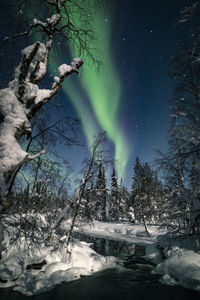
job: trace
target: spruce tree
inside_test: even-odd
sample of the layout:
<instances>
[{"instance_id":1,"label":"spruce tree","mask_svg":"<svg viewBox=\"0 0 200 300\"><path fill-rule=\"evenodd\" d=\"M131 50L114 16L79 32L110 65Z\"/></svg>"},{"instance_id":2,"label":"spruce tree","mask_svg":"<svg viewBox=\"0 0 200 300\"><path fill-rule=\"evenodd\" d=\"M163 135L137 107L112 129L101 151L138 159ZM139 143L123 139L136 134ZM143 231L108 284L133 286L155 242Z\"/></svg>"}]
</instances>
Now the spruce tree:
<instances>
[{"instance_id":1,"label":"spruce tree","mask_svg":"<svg viewBox=\"0 0 200 300\"><path fill-rule=\"evenodd\" d=\"M96 219L103 221L106 221L107 219L106 212L107 196L106 185L106 181L105 170L101 163L99 164L97 180L96 185L96 200L95 211Z\"/></svg>"},{"instance_id":2,"label":"spruce tree","mask_svg":"<svg viewBox=\"0 0 200 300\"><path fill-rule=\"evenodd\" d=\"M141 188L142 170L142 166L138 157L136 157L135 165L134 167L134 171L133 178L132 176L133 181L130 194L130 209L129 207L130 213L130 217L131 221L139 220L139 212L136 201L136 196L139 192Z\"/></svg>"},{"instance_id":3,"label":"spruce tree","mask_svg":"<svg viewBox=\"0 0 200 300\"><path fill-rule=\"evenodd\" d=\"M135 220L142 222L146 225L146 221L151 222L157 220L162 206L162 185L158 180L156 172L152 169L148 163L141 164L139 159L137 156L134 170L133 181L130 198L130 211L134 211Z\"/></svg>"},{"instance_id":4,"label":"spruce tree","mask_svg":"<svg viewBox=\"0 0 200 300\"><path fill-rule=\"evenodd\" d=\"M111 179L111 193L110 210L110 219L113 221L117 221L119 218L119 202L120 202L118 182L116 172L114 167L112 172Z\"/></svg>"},{"instance_id":5,"label":"spruce tree","mask_svg":"<svg viewBox=\"0 0 200 300\"><path fill-rule=\"evenodd\" d=\"M119 216L120 220L127 220L128 216L129 204L129 198L130 196L128 190L123 184L122 178L119 186L119 197L120 201L119 206Z\"/></svg>"}]
</instances>

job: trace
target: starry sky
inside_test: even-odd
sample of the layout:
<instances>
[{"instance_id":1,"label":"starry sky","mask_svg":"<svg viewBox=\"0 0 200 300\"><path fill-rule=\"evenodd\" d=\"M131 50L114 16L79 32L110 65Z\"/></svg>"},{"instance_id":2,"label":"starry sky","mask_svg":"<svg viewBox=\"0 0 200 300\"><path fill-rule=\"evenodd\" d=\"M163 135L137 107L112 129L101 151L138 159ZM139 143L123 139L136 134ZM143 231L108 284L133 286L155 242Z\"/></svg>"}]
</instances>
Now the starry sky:
<instances>
[{"instance_id":1,"label":"starry sky","mask_svg":"<svg viewBox=\"0 0 200 300\"><path fill-rule=\"evenodd\" d=\"M64 88L64 97L68 98L65 105L69 106L69 101L72 105L72 113L76 114L83 119L83 129L80 135L86 145L90 144L90 138L100 130L106 130L110 143L107 145L111 152L112 157L116 159L117 176L122 177L126 186L130 187L132 179L135 157L139 155L140 161L153 163L156 155L155 149L167 151L167 136L170 123L168 103L173 93L173 83L168 74L171 70L172 64L172 56L177 53L177 43L185 38L184 28L175 24L180 18L180 12L183 7L189 5L189 1L175 1L139 0L131 1L111 0L107 9L100 14L100 25L98 24L96 32L100 40L99 47L103 54L102 59L105 65L97 76L87 72L87 59L85 63L82 79L70 79ZM79 169L81 160L87 152L87 146L84 148L67 150L75 170ZM78 107L74 102L74 97L79 102ZM69 91L69 87L74 84L73 91Z\"/></svg>"},{"instance_id":2,"label":"starry sky","mask_svg":"<svg viewBox=\"0 0 200 300\"><path fill-rule=\"evenodd\" d=\"M103 63L98 74L87 57L83 57L85 62L78 77L74 75L67 79L59 95L58 102L61 108L59 112L51 110L55 120L67 115L79 118L82 124L78 133L79 140L84 146L67 148L59 146L60 153L68 158L76 174L80 170L83 159L89 155L89 149L95 135L103 131L107 132L108 141L104 147L110 151L110 156L116 160L116 167L119 178L123 178L124 186L130 187L132 180L134 162L137 155L144 162L153 163L156 155L155 148L163 151L167 150L167 136L170 124L168 103L172 95L174 83L167 74L171 71L172 63L172 56L176 54L179 42L185 39L187 25L175 26L180 17L180 10L191 4L191 0L162 1L154 0L110 0L105 2L105 7L97 12L93 24L97 39L91 46L98 49L99 58ZM71 58L79 56L78 50L69 45L69 50L50 59L48 79L58 74L57 67L63 63L69 63ZM92 14L92 7L88 7L88 15ZM71 20L78 26L78 18ZM111 167L107 171L107 176L110 177ZM10 30L8 25L5 30ZM5 34L2 29L1 35Z\"/></svg>"}]
</instances>

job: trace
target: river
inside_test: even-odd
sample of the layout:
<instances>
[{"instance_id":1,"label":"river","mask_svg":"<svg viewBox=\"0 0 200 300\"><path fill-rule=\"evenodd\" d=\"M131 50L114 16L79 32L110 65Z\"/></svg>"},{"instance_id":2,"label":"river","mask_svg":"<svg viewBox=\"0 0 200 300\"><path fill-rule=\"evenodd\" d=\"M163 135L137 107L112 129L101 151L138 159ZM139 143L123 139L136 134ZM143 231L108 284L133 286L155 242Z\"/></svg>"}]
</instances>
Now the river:
<instances>
[{"instance_id":1,"label":"river","mask_svg":"<svg viewBox=\"0 0 200 300\"><path fill-rule=\"evenodd\" d=\"M151 274L153 266L144 260L142 257L145 251L144 247L124 242L117 241L100 238L76 235L80 239L93 243L94 250L103 255L113 255L119 258L119 261L123 261L124 267L106 270L97 273L92 276L82 278L76 281L68 283L64 283L56 287L50 291L30 298L23 295L10 289L0 289L0 300L19 300L28 298L32 300L88 300L92 299L97 300L175 300L199 300L200 296L197 292L179 287L163 285L164 284L159 283L159 276Z\"/></svg>"}]
</instances>

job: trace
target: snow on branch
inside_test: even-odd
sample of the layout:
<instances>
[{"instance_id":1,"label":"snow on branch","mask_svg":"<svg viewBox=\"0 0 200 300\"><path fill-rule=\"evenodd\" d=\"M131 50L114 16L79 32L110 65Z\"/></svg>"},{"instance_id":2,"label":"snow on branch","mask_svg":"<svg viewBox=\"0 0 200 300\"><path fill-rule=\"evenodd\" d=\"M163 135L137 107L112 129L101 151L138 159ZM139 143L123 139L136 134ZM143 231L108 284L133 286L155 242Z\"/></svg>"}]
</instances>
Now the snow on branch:
<instances>
[{"instance_id":1,"label":"snow on branch","mask_svg":"<svg viewBox=\"0 0 200 300\"><path fill-rule=\"evenodd\" d=\"M6 200L6 196L7 187L14 171L28 161L42 155L43 151L32 157L20 146L20 139L24 136L30 139L31 133L30 119L38 113L45 103L50 101L59 90L65 78L74 73L78 73L79 68L83 65L83 60L79 58L75 58L70 65L64 64L58 68L59 76L54 77L54 81L51 87L46 89L40 89L37 83L44 79L47 71L49 56L54 40L55 32L61 32L57 26L60 22L61 18L61 9L68 0L44 0L45 2L54 7L52 15L44 20L39 20L35 18L26 31L4 39L5 41L22 36L27 35L34 29L39 27L45 35L47 43L36 42L22 50L22 59L15 71L15 77L9 84L7 88L0 90L0 199L1 203Z\"/></svg>"},{"instance_id":2,"label":"snow on branch","mask_svg":"<svg viewBox=\"0 0 200 300\"><path fill-rule=\"evenodd\" d=\"M58 91L61 87L61 85L65 78L74 73L78 73L78 69L82 66L83 62L83 60L79 58L75 58L72 62L71 65L65 65L67 64L62 65L58 68L60 75L60 77L55 76L57 77L54 78L54 82L51 89L39 89L37 90L37 94L34 101L34 104L28 115L29 118L33 117L40 108L46 103L52 99L52 98Z\"/></svg>"},{"instance_id":3,"label":"snow on branch","mask_svg":"<svg viewBox=\"0 0 200 300\"><path fill-rule=\"evenodd\" d=\"M50 49L47 41L47 45L37 42L22 50L22 59L15 71L15 78L9 83L8 88L0 90L0 191L2 199L5 200L7 185L8 184L12 174L17 168L31 159L36 158L41 155L43 151L32 157L25 151L21 148L19 141L22 136L30 137L31 133L30 119L38 112L44 104L51 100L54 95L58 92L64 79L74 73L78 73L79 68L83 65L83 60L79 58L75 58L70 65L63 64L59 68L59 72L60 76L54 78L54 81L50 89L40 89L37 84L37 82L42 80L46 74L47 70L48 57ZM57 15L53 16L47 22L54 22Z\"/></svg>"},{"instance_id":4,"label":"snow on branch","mask_svg":"<svg viewBox=\"0 0 200 300\"><path fill-rule=\"evenodd\" d=\"M52 31L54 31L54 29L59 22L61 18L60 12L56 14L53 14L51 17L46 19L46 22L39 20L35 18L33 20L33 24L30 24L30 25L26 31L12 35L8 37L5 37L3 41L5 42L9 42L11 40L21 37L29 35L31 32L33 30L38 27L39 27L49 35L51 35ZM46 2L48 1L46 0L45 0ZM59 9L60 11L60 8Z\"/></svg>"}]
</instances>

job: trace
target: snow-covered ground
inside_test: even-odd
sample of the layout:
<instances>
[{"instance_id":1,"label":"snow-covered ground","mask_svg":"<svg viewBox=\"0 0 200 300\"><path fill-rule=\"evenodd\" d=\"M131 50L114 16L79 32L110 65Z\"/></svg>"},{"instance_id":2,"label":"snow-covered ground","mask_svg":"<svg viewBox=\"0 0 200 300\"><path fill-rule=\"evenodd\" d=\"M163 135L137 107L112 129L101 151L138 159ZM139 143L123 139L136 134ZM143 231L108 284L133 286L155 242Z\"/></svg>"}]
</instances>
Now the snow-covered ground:
<instances>
[{"instance_id":1,"label":"snow-covered ground","mask_svg":"<svg viewBox=\"0 0 200 300\"><path fill-rule=\"evenodd\" d=\"M183 287L192 289L200 292L200 253L196 253L191 250L187 250L175 247L173 253L171 253L169 257L161 263L157 265L156 269L155 269L154 273L161 274L164 276L159 280L163 283L171 285L179 285Z\"/></svg>"},{"instance_id":2,"label":"snow-covered ground","mask_svg":"<svg viewBox=\"0 0 200 300\"><path fill-rule=\"evenodd\" d=\"M148 237L143 224L118 223L111 223L95 221L91 224L86 223L88 224L82 223L84 224L79 224L75 227L74 231L98 237L104 237L110 239L119 240L142 245L147 246L147 245L155 243L157 238L158 234L164 233L164 231L160 229L158 225L152 225L148 226L148 230L150 234L150 237Z\"/></svg>"},{"instance_id":3,"label":"snow-covered ground","mask_svg":"<svg viewBox=\"0 0 200 300\"><path fill-rule=\"evenodd\" d=\"M2 244L2 259L0 263L0 287L13 287L13 289L30 296L36 294L44 292L50 289L57 284L78 279L82 276L86 276L91 275L95 272L108 268L114 268L118 265L115 257L104 257L95 252L86 242L76 240L71 243L67 251L65 242L66 236L62 236L62 245L58 248L54 247L58 240L56 235L54 245L47 246L41 241L39 247L32 242L26 239L23 235L18 239L17 243L13 243L12 238L17 232L15 226L7 227ZM157 226L150 226L149 231L152 237L147 237L143 225L120 224L114 223L105 223L95 221L92 225L84 224L77 224L75 231L97 236L106 237L112 239L121 240L146 246L151 245L155 242L155 238L159 231ZM37 214L37 220L38 226L49 226L45 216ZM71 220L67 220L62 223L62 228L65 232L69 227ZM39 270L29 267L42 262L45 262ZM9 218L10 223L15 223L19 216ZM30 214L27 219L31 221L34 216Z\"/></svg>"},{"instance_id":4,"label":"snow-covered ground","mask_svg":"<svg viewBox=\"0 0 200 300\"><path fill-rule=\"evenodd\" d=\"M7 287L12 286L14 290L19 291L27 295L32 295L44 292L50 289L54 286L62 282L72 281L78 279L82 276L87 276L107 268L113 268L117 267L117 259L113 257L103 257L90 248L91 245L85 242L76 240L70 244L67 252L65 241L67 237L63 236L61 246L55 249L56 237L54 245L47 246L41 243L38 248L33 244L28 242L25 238L21 237L17 244L12 243L13 228L11 232L8 230L2 243L3 250L2 255L2 259L0 262L0 287ZM75 227L75 231L89 235L128 242L142 245L146 247L146 253L145 258L153 262L156 266L153 272L162 275L161 282L167 284L174 285L178 285L200 291L200 254L192 250L184 249L179 245L173 246L168 239L160 239L161 235L166 233L156 225L149 225L148 230L151 236L148 237L142 224L114 223L107 223L95 221L93 224L79 224ZM40 271L30 267L30 265L36 264L41 262L45 262ZM69 227L70 220L62 222L63 230ZM162 255L159 248L162 247ZM163 253L166 258L163 260Z\"/></svg>"},{"instance_id":5,"label":"snow-covered ground","mask_svg":"<svg viewBox=\"0 0 200 300\"><path fill-rule=\"evenodd\" d=\"M69 244L68 251L64 245L56 250L52 246L46 247L44 245L34 246L31 244L27 247L28 240L22 239L20 241L20 248L14 245L11 246L9 250L9 256L3 251L3 258L0 262L0 288L7 287L13 287L13 289L29 296L41 293L51 289L56 285L65 282L76 280L83 276L89 276L96 272L109 268L114 268L116 265L116 261L115 257L103 257L90 248L90 244L76 240ZM29 266L45 261L45 263L40 270L35 269Z\"/></svg>"},{"instance_id":6,"label":"snow-covered ground","mask_svg":"<svg viewBox=\"0 0 200 300\"><path fill-rule=\"evenodd\" d=\"M146 246L146 253L145 258L157 265L153 272L159 274L163 275L160 281L165 284L174 285L179 285L183 287L192 289L200 292L200 252L195 252L191 249L195 248L194 240L188 238L184 240L173 239L173 241L168 238L164 238L165 231L154 224L147 227L150 234L148 238L143 224L132 224L106 223L95 221L93 225L85 224L75 230L90 235L125 241ZM163 253L161 254L160 250L161 246ZM162 258L164 253L165 259ZM187 249L181 248L186 247Z\"/></svg>"}]
</instances>

